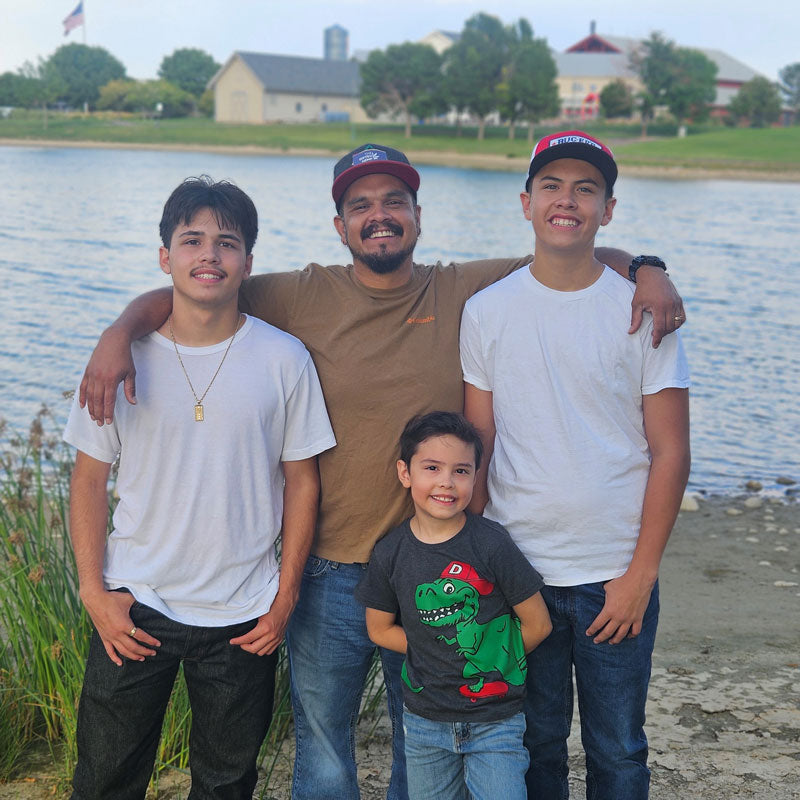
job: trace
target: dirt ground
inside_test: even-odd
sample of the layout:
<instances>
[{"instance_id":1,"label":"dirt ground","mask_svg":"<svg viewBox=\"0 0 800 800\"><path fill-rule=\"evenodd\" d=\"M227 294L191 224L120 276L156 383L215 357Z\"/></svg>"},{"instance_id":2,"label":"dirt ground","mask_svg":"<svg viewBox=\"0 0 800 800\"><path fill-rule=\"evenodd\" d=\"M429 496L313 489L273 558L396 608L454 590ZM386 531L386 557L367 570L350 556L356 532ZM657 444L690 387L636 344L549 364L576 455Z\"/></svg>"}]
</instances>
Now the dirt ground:
<instances>
[{"instance_id":1,"label":"dirt ground","mask_svg":"<svg viewBox=\"0 0 800 800\"><path fill-rule=\"evenodd\" d=\"M800 506L795 498L700 498L698 510L681 512L661 569L661 616L647 711L653 800L800 800ZM363 731L358 754L362 800L384 798L390 764L388 730L384 719L366 744ZM1 800L42 800L57 797L45 758L16 780L0 787ZM260 788L255 796L267 800L290 800L288 784L291 755L287 754L271 777L269 789ZM583 770L576 720L570 742L572 797L584 797ZM172 800L186 796L185 779L179 777L172 790L159 795Z\"/></svg>"}]
</instances>

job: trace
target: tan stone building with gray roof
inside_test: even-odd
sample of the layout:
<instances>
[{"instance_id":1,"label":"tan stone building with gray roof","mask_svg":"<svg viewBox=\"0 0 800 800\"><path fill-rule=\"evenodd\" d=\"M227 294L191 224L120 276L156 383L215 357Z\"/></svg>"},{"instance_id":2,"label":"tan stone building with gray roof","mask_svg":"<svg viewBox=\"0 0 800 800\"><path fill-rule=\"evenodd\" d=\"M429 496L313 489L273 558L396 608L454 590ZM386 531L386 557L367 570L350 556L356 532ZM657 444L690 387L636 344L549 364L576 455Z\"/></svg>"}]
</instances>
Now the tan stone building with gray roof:
<instances>
[{"instance_id":1,"label":"tan stone building with gray roof","mask_svg":"<svg viewBox=\"0 0 800 800\"><path fill-rule=\"evenodd\" d=\"M208 84L215 97L215 121L220 122L259 124L273 122L353 121L364 122L367 118L359 102L359 66L356 62L237 51L227 61Z\"/></svg>"}]
</instances>

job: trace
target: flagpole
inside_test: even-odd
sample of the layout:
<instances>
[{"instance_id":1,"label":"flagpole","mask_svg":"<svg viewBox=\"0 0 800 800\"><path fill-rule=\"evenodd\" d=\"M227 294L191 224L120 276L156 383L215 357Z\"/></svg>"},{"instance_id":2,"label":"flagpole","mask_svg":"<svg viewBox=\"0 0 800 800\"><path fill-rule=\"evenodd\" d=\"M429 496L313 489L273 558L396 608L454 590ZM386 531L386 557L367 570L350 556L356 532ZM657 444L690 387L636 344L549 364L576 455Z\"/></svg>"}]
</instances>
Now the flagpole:
<instances>
[{"instance_id":1,"label":"flagpole","mask_svg":"<svg viewBox=\"0 0 800 800\"><path fill-rule=\"evenodd\" d=\"M83 0L83 26L82 24L83 32L83 43L86 47L87 43L86 28L86 0Z\"/></svg>"}]
</instances>

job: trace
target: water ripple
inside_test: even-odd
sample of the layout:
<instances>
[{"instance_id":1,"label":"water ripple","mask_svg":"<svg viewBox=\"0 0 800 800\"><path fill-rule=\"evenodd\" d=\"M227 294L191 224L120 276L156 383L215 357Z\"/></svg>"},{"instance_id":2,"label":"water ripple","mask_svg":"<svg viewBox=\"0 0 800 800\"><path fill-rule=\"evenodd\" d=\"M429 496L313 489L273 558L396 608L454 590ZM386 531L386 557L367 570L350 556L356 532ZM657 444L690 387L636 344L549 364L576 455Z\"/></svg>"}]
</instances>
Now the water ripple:
<instances>
[{"instance_id":1,"label":"water ripple","mask_svg":"<svg viewBox=\"0 0 800 800\"><path fill-rule=\"evenodd\" d=\"M100 331L141 291L169 284L157 264L158 224L164 199L185 176L203 174L234 180L252 196L260 213L261 230L254 257L256 272L300 267L309 262L336 263L348 258L331 224L330 176L334 159L8 147L0 149L0 170L4 176L0 225L0 271L4 288L0 298L0 385L3 414L21 431L45 401L63 422L70 407L61 392L74 388ZM691 488L716 492L735 491L750 477L770 487L781 473L800 479L800 262L796 253L800 230L800 185L709 181L663 181L623 178L617 184L618 203L612 224L600 230L598 243L662 255L683 295L690 319L683 333L694 379L691 394L693 464ZM417 261L459 261L496 255L520 255L532 250L532 234L518 207L521 176L435 167L422 167L422 234L416 252Z\"/></svg>"}]
</instances>

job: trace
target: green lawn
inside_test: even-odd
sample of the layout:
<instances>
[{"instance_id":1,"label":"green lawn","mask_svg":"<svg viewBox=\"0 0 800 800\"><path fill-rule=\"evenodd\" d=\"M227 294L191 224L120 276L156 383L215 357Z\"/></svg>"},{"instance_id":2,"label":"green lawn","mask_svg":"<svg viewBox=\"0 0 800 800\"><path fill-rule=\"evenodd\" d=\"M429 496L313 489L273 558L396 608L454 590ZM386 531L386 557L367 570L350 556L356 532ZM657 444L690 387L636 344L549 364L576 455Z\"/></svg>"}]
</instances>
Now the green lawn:
<instances>
[{"instance_id":1,"label":"green lawn","mask_svg":"<svg viewBox=\"0 0 800 800\"><path fill-rule=\"evenodd\" d=\"M792 170L800 168L800 126L785 128L749 129L716 129L683 138L657 138L623 143L615 147L615 153L622 164L668 164L673 165L778 169L788 168Z\"/></svg>"},{"instance_id":2,"label":"green lawn","mask_svg":"<svg viewBox=\"0 0 800 800\"><path fill-rule=\"evenodd\" d=\"M284 149L320 149L339 154L360 143L371 140L406 150L491 155L513 158L527 158L531 151L523 128L518 129L516 139L510 142L507 128L490 128L484 141L477 141L475 128L466 128L459 137L454 129L446 126L415 126L411 140L404 139L401 125L308 124L304 125L244 125L218 124L208 119L151 120L102 114L88 115L49 113L46 129L40 112L17 112L8 119L0 119L0 138L129 143L244 147L251 146ZM610 142L620 163L634 165L680 166L726 169L792 171L800 169L800 126L776 129L737 129L710 127L690 129L690 135L680 140L674 136L674 125L651 125L649 139L640 140L638 124L586 124L586 130ZM540 125L536 131L537 138L554 130Z\"/></svg>"}]
</instances>

